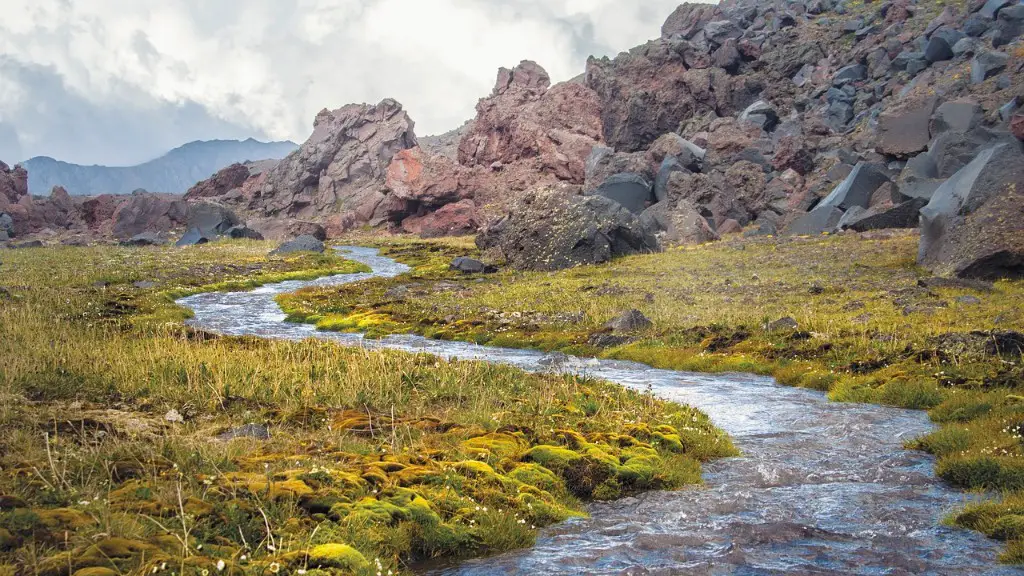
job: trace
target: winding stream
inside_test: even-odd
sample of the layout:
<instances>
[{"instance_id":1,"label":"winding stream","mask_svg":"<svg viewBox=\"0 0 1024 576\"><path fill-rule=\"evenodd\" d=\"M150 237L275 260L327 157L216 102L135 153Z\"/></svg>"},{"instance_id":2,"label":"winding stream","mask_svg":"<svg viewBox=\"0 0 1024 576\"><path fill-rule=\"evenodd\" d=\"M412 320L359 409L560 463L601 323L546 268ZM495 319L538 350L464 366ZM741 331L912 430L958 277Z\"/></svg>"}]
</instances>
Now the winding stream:
<instances>
[{"instance_id":1,"label":"winding stream","mask_svg":"<svg viewBox=\"0 0 1024 576\"><path fill-rule=\"evenodd\" d=\"M636 388L653 390L659 396L698 407L729 433L744 456L716 461L703 467L706 486L677 492L656 492L611 503L590 505L591 517L562 523L543 532L534 548L431 570L430 574L735 574L739 575L852 574L879 575L926 574L1024 574L1021 570L996 564L1000 545L972 532L939 525L942 515L967 501L967 496L942 484L932 473L932 457L902 449L902 443L932 429L925 413L868 405L829 403L822 393L776 385L771 379L740 374L708 375L654 369L640 364L619 361L570 359L556 362L555 368L585 373ZM347 257L369 264L373 272L275 284L244 293L204 293L178 301L195 312L191 325L222 333L298 340L314 336L348 345L424 352L446 357L507 363L532 371L552 369L552 358L539 352L498 348L396 335L379 341L364 340L360 335L317 332L312 326L287 323L273 296L311 285L336 285L378 276L396 276L409 268L366 248L341 248Z\"/></svg>"}]
</instances>

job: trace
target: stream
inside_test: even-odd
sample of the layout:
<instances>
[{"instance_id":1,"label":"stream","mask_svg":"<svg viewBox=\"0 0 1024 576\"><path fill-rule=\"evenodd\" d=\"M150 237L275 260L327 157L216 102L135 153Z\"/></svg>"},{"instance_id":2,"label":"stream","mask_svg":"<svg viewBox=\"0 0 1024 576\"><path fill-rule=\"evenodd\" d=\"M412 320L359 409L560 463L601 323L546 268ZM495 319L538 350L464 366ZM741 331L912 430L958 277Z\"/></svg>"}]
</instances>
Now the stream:
<instances>
[{"instance_id":1,"label":"stream","mask_svg":"<svg viewBox=\"0 0 1024 576\"><path fill-rule=\"evenodd\" d=\"M744 456L715 461L704 466L705 485L676 492L656 492L587 507L591 517L572 520L543 530L533 548L466 562L430 567L425 573L452 575L554 574L615 574L630 575L705 574L765 575L842 574L887 575L922 574L1024 574L1024 570L997 564L1000 544L971 531L942 526L940 519L972 498L943 484L933 473L933 457L901 448L904 442L933 429L925 413L871 405L829 403L823 393L778 385L770 378L739 374L708 375L657 369L631 362L557 357L534 351L507 349L403 335L373 341L356 334L319 332L309 325L287 323L273 297L305 287L343 284L377 276L393 277L409 269L369 248L338 248L348 258L368 264L374 272L268 285L249 292L200 294L177 301L193 310L192 326L224 334L298 340L314 337L349 345L429 353L443 357L511 364L529 371L564 370L602 378L699 408L731 436Z\"/></svg>"}]
</instances>

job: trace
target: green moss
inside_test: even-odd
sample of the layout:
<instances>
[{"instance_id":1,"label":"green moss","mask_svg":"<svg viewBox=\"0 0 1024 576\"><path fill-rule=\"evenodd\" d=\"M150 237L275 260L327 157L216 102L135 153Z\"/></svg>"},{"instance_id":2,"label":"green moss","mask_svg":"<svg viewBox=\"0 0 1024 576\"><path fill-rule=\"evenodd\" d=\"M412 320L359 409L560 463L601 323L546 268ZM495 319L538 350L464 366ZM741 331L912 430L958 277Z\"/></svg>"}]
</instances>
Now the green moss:
<instances>
[{"instance_id":1,"label":"green moss","mask_svg":"<svg viewBox=\"0 0 1024 576\"><path fill-rule=\"evenodd\" d=\"M338 568L353 571L360 571L368 569L370 565L369 561L358 551L347 544L335 543L317 545L309 551L308 558L310 565L322 568Z\"/></svg>"}]
</instances>

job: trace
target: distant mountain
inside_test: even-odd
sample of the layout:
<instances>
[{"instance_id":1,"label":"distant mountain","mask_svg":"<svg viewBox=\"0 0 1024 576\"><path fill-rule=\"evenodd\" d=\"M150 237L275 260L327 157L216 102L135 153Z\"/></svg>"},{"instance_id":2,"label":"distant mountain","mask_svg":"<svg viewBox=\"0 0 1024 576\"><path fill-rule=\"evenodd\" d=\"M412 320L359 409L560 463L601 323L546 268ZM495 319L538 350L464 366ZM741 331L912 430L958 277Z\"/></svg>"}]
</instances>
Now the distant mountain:
<instances>
[{"instance_id":1,"label":"distant mountain","mask_svg":"<svg viewBox=\"0 0 1024 576\"><path fill-rule=\"evenodd\" d=\"M260 142L250 138L244 141L226 140L196 141L181 146L156 159L136 166L126 167L86 166L67 163L47 157L36 157L22 163L29 173L29 192L36 195L47 195L53 186L62 185L71 195L93 195L105 193L126 194L140 188L153 192L183 193L196 183L209 177L224 167L240 162L283 158L299 147L294 142Z\"/></svg>"}]
</instances>

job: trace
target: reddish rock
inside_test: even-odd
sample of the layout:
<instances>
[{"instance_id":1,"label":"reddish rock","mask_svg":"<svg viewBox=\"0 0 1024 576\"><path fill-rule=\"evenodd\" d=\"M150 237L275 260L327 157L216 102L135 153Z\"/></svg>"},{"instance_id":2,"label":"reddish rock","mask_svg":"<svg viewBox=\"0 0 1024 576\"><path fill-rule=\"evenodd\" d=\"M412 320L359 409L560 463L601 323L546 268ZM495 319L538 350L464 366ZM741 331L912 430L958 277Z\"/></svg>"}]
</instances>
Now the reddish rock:
<instances>
[{"instance_id":1,"label":"reddish rock","mask_svg":"<svg viewBox=\"0 0 1024 576\"><path fill-rule=\"evenodd\" d=\"M481 227L481 217L476 205L472 200L466 199L458 202L446 205L431 213L421 216L415 216L407 218L402 222L402 230L426 238L446 236L466 235L475 233Z\"/></svg>"},{"instance_id":2,"label":"reddish rock","mask_svg":"<svg viewBox=\"0 0 1024 576\"><path fill-rule=\"evenodd\" d=\"M813 155L806 147L804 139L799 136L786 135L780 138L775 150L775 155L772 161L772 166L777 170L782 171L788 169L792 169L801 175L805 175L813 171L814 167Z\"/></svg>"},{"instance_id":3,"label":"reddish rock","mask_svg":"<svg viewBox=\"0 0 1024 576\"><path fill-rule=\"evenodd\" d=\"M477 117L463 136L459 146L458 160L462 165L490 167L496 163L507 164L529 160L538 173L578 184L583 183L585 162L590 150L602 140L600 105L596 94L585 86L570 82L548 88L550 81L546 72L534 62L524 61L512 70L501 68L493 93L477 103Z\"/></svg>"},{"instance_id":4,"label":"reddish rock","mask_svg":"<svg viewBox=\"0 0 1024 576\"><path fill-rule=\"evenodd\" d=\"M240 188L250 176L250 169L243 164L235 163L219 171L211 177L198 183L188 190L185 196L185 200L194 200L202 198L220 198L232 191Z\"/></svg>"},{"instance_id":5,"label":"reddish rock","mask_svg":"<svg viewBox=\"0 0 1024 576\"><path fill-rule=\"evenodd\" d=\"M188 215L188 205L179 195L153 193L137 191L117 206L112 216L111 232L115 238L124 239L146 232L166 232L186 224Z\"/></svg>"},{"instance_id":6,"label":"reddish rock","mask_svg":"<svg viewBox=\"0 0 1024 576\"><path fill-rule=\"evenodd\" d=\"M735 234L743 231L743 227L735 219L727 219L718 226L717 230L718 236L723 236L727 234Z\"/></svg>"},{"instance_id":7,"label":"reddish rock","mask_svg":"<svg viewBox=\"0 0 1024 576\"><path fill-rule=\"evenodd\" d=\"M1024 140L1024 114L1015 114L1011 119L1010 126L1011 132L1019 139Z\"/></svg>"},{"instance_id":8,"label":"reddish rock","mask_svg":"<svg viewBox=\"0 0 1024 576\"><path fill-rule=\"evenodd\" d=\"M303 220L284 218L262 218L248 221L247 226L258 232L267 240L282 241L290 240L302 236L311 236L322 241L328 238L327 232L323 226L317 223Z\"/></svg>"},{"instance_id":9,"label":"reddish rock","mask_svg":"<svg viewBox=\"0 0 1024 576\"><path fill-rule=\"evenodd\" d=\"M387 169L394 155L417 144L412 121L397 101L386 99L375 105L351 104L333 111L323 110L316 117L312 135L301 147L261 176L257 190L255 182L249 189L252 195L250 206L269 216L308 218L322 217L336 211L339 205L355 211L374 212L381 202L381 194Z\"/></svg>"},{"instance_id":10,"label":"reddish rock","mask_svg":"<svg viewBox=\"0 0 1024 576\"><path fill-rule=\"evenodd\" d=\"M663 39L682 38L687 39L691 38L704 28L706 24L716 19L719 14L718 7L710 4L694 3L683 3L667 18L661 29L661 35Z\"/></svg>"},{"instance_id":11,"label":"reddish rock","mask_svg":"<svg viewBox=\"0 0 1024 576\"><path fill-rule=\"evenodd\" d=\"M740 121L734 118L720 118L711 123L707 140L707 146L709 150L715 157L714 163L726 160L732 156L752 146L760 135L761 131L760 127L752 123Z\"/></svg>"},{"instance_id":12,"label":"reddish rock","mask_svg":"<svg viewBox=\"0 0 1024 576\"><path fill-rule=\"evenodd\" d=\"M111 221L118 204L126 197L104 194L87 199L83 202L81 206L82 217L86 225L90 228L96 230L100 228Z\"/></svg>"},{"instance_id":13,"label":"reddish rock","mask_svg":"<svg viewBox=\"0 0 1024 576\"><path fill-rule=\"evenodd\" d=\"M385 186L392 194L403 200L415 202L423 207L430 208L438 207L461 199L465 189L460 187L460 178L462 167L444 156L429 156L418 147L396 153L387 171Z\"/></svg>"},{"instance_id":14,"label":"reddish rock","mask_svg":"<svg viewBox=\"0 0 1024 576\"><path fill-rule=\"evenodd\" d=\"M324 223L324 229L327 238L337 238L349 231L355 229L358 225L358 217L352 212L345 212L333 215L327 218Z\"/></svg>"}]
</instances>

